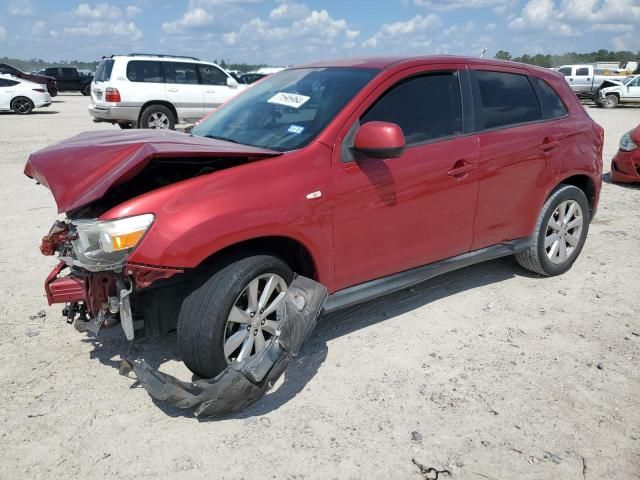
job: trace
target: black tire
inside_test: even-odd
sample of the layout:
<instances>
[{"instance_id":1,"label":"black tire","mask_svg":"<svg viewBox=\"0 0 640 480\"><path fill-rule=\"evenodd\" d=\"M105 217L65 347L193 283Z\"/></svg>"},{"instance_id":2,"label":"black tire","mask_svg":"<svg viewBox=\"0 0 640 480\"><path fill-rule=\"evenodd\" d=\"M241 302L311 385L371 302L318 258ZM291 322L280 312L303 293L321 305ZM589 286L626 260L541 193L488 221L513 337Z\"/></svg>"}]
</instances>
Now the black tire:
<instances>
[{"instance_id":1,"label":"black tire","mask_svg":"<svg viewBox=\"0 0 640 480\"><path fill-rule=\"evenodd\" d=\"M89 96L91 92L91 86L92 85L88 84L84 86L81 92L84 96Z\"/></svg>"},{"instance_id":2,"label":"black tire","mask_svg":"<svg viewBox=\"0 0 640 480\"><path fill-rule=\"evenodd\" d=\"M269 272L280 275L289 286L293 278L293 273L287 264L277 257L266 254L254 254L243 258L230 259L221 264L213 275L185 298L179 313L177 331L177 343L183 361L192 372L203 378L212 378L227 367L227 361L223 349L226 324L231 309L245 288L254 279Z\"/></svg>"},{"instance_id":3,"label":"black tire","mask_svg":"<svg viewBox=\"0 0 640 480\"><path fill-rule=\"evenodd\" d=\"M604 108L609 108L607 109L615 108L617 107L619 103L619 99L617 95L613 94L607 94L605 98L603 105Z\"/></svg>"},{"instance_id":4,"label":"black tire","mask_svg":"<svg viewBox=\"0 0 640 480\"><path fill-rule=\"evenodd\" d=\"M520 265L526 269L544 276L553 276L561 274L569 270L579 255L584 245L588 232L591 216L589 204L587 198L582 190L572 185L561 184L554 190L546 201L539 215L534 232L530 239L529 247L525 250L516 254L516 259ZM582 212L582 228L579 239L575 248L565 261L558 263L551 262L547 255L545 244L550 219L560 204L571 199L578 203Z\"/></svg>"},{"instance_id":5,"label":"black tire","mask_svg":"<svg viewBox=\"0 0 640 480\"><path fill-rule=\"evenodd\" d=\"M164 116L166 118L166 122L162 122L167 126L163 127L174 131L175 127L176 119L172 111L167 107L163 105L149 105L142 113L140 119L140 128L151 129L159 128L156 118Z\"/></svg>"},{"instance_id":6,"label":"black tire","mask_svg":"<svg viewBox=\"0 0 640 480\"><path fill-rule=\"evenodd\" d=\"M33 103L29 98L25 97L17 97L12 100L11 105L11 110L20 115L25 115L31 113L35 107Z\"/></svg>"}]
</instances>

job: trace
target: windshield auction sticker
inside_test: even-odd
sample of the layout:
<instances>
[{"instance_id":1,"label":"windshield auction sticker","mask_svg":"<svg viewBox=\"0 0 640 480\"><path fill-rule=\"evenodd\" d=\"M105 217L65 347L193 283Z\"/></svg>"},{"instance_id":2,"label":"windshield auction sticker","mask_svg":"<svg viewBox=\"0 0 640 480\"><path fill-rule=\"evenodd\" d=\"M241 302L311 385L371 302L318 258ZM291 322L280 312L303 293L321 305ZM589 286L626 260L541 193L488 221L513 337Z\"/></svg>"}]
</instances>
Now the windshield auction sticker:
<instances>
[{"instance_id":1,"label":"windshield auction sticker","mask_svg":"<svg viewBox=\"0 0 640 480\"><path fill-rule=\"evenodd\" d=\"M281 105L298 109L308 101L310 97L298 94L291 93L279 92L268 100L266 101L269 103Z\"/></svg>"}]
</instances>

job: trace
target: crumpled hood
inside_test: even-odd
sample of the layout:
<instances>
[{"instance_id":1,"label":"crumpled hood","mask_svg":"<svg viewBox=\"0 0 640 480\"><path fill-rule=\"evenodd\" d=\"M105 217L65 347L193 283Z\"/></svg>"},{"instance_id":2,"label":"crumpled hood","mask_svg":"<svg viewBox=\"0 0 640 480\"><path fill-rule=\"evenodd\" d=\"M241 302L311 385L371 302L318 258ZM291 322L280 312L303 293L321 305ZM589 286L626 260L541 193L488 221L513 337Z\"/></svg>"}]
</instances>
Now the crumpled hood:
<instances>
[{"instance_id":1,"label":"crumpled hood","mask_svg":"<svg viewBox=\"0 0 640 480\"><path fill-rule=\"evenodd\" d=\"M109 189L134 177L154 158L204 157L247 158L263 158L281 155L279 152L170 131L143 130L111 131L85 132L31 154L25 168L24 173L49 188L53 195L60 214L88 204L102 197Z\"/></svg>"}]
</instances>

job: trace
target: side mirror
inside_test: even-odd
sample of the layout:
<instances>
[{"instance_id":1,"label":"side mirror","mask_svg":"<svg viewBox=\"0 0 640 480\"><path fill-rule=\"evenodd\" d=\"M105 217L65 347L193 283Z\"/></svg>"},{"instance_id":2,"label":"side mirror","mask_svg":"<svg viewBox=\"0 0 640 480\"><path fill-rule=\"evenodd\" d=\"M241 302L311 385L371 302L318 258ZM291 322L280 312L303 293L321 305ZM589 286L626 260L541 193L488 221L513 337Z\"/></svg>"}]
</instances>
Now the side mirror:
<instances>
[{"instance_id":1,"label":"side mirror","mask_svg":"<svg viewBox=\"0 0 640 480\"><path fill-rule=\"evenodd\" d=\"M234 89L238 88L238 82L234 79L231 77L227 77L227 86Z\"/></svg>"},{"instance_id":2,"label":"side mirror","mask_svg":"<svg viewBox=\"0 0 640 480\"><path fill-rule=\"evenodd\" d=\"M355 137L353 150L369 157L382 159L399 157L403 152L405 148L405 139L402 130L396 123L373 121L363 124L358 130Z\"/></svg>"}]
</instances>

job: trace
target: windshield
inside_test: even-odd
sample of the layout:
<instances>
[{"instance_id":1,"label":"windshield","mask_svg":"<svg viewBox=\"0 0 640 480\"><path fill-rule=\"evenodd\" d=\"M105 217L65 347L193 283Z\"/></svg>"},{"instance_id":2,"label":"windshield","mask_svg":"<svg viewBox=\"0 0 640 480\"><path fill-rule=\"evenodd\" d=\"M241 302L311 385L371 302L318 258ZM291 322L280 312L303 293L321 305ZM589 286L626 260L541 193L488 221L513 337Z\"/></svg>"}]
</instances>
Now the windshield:
<instances>
[{"instance_id":1,"label":"windshield","mask_svg":"<svg viewBox=\"0 0 640 480\"><path fill-rule=\"evenodd\" d=\"M626 85L633 81L636 77L634 76L629 76L625 78L622 81L623 84Z\"/></svg>"},{"instance_id":2,"label":"windshield","mask_svg":"<svg viewBox=\"0 0 640 480\"><path fill-rule=\"evenodd\" d=\"M354 95L359 92L379 71L369 69L325 68L288 69L258 82L236 99L226 104L192 130L193 134L279 151L287 151L303 147L316 137Z\"/></svg>"}]
</instances>

